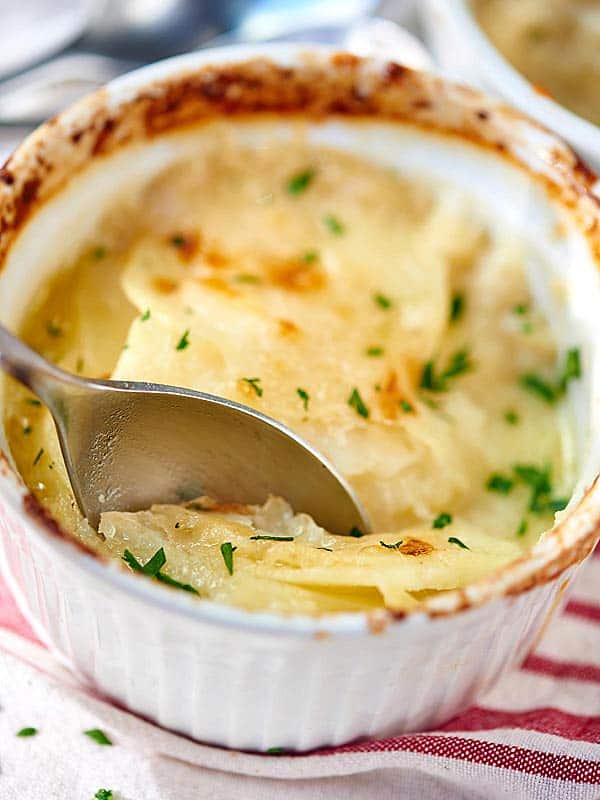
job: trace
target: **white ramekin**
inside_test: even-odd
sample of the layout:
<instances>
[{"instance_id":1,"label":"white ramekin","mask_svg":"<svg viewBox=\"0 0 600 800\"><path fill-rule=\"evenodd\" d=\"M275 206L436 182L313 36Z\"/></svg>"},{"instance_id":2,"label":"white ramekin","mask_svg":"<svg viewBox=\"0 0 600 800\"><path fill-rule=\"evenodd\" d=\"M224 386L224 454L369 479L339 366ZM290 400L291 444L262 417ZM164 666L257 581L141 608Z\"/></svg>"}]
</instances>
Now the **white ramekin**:
<instances>
[{"instance_id":1,"label":"white ramekin","mask_svg":"<svg viewBox=\"0 0 600 800\"><path fill-rule=\"evenodd\" d=\"M567 401L577 422L576 448L581 466L575 495L559 524L525 556L482 582L431 600L421 612L399 617L385 612L308 618L249 613L196 599L135 575L117 563L103 561L69 539L34 503L7 461L0 463L0 562L4 576L37 634L83 679L105 695L160 724L206 742L259 751L274 747L304 750L354 739L435 726L469 704L525 653L561 599L575 568L594 546L600 517L600 493L595 484L599 454L600 308L600 216L591 189L593 178L568 148L537 125L475 92L398 66L296 45L264 49L237 48L194 54L152 66L122 78L49 122L27 139L0 172L0 319L15 328L38 286L78 248L92 242L100 214L125 192L133 196L143 182L192 148L202 126L226 115L248 141L291 136L290 120L300 117L309 140L364 155L408 174L450 181L477 198L476 209L492 228L511 229L527 243L533 290L551 317L560 347L582 346L585 372ZM550 287L566 283L560 304Z\"/></svg>"},{"instance_id":2,"label":"white ramekin","mask_svg":"<svg viewBox=\"0 0 600 800\"><path fill-rule=\"evenodd\" d=\"M470 0L422 0L419 7L427 41L439 65L449 78L464 81L498 95L535 118L570 142L596 169L600 169L600 128L591 122L575 114L538 90L503 57L479 26L472 11Z\"/></svg>"}]
</instances>

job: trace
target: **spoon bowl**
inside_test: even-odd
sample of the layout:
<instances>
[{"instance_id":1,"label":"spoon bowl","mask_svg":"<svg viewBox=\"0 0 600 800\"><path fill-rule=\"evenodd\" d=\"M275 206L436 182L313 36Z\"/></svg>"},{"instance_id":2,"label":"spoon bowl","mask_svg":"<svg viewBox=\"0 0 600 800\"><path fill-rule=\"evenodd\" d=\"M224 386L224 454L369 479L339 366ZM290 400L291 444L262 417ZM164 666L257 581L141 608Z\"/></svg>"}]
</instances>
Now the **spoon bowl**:
<instances>
[{"instance_id":1,"label":"spoon bowl","mask_svg":"<svg viewBox=\"0 0 600 800\"><path fill-rule=\"evenodd\" d=\"M296 511L308 512L316 522L335 534L348 534L354 528L369 532L368 520L351 488L327 460L286 426L252 409L223 398L180 388L151 383L95 380L77 377L57 368L0 326L0 367L27 386L47 405L54 419L69 479L82 514L96 528L103 511L139 511L157 503L179 503L205 494L225 503L263 503L270 494L284 497Z\"/></svg>"}]
</instances>

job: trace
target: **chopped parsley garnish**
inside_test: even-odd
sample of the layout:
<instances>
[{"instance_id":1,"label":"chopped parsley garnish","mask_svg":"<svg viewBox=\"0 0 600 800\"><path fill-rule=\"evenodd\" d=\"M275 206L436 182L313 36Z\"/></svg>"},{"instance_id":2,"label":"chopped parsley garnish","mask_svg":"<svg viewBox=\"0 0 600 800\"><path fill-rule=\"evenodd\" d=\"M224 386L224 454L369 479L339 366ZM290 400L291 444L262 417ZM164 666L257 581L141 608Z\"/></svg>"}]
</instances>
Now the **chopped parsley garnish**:
<instances>
[{"instance_id":1,"label":"chopped parsley garnish","mask_svg":"<svg viewBox=\"0 0 600 800\"><path fill-rule=\"evenodd\" d=\"M193 594L198 594L197 590L189 584L179 582L168 575L158 571L154 577L160 582L175 588L183 590Z\"/></svg>"},{"instance_id":2,"label":"chopped parsley garnish","mask_svg":"<svg viewBox=\"0 0 600 800\"><path fill-rule=\"evenodd\" d=\"M439 404L431 398L424 395L420 395L420 400L426 405L433 410L438 411L440 408Z\"/></svg>"},{"instance_id":3,"label":"chopped parsley garnish","mask_svg":"<svg viewBox=\"0 0 600 800\"><path fill-rule=\"evenodd\" d=\"M527 531L528 527L528 522L526 519L522 519L518 527L515 535L518 537L521 537L525 535Z\"/></svg>"},{"instance_id":4,"label":"chopped parsley garnish","mask_svg":"<svg viewBox=\"0 0 600 800\"><path fill-rule=\"evenodd\" d=\"M446 512L442 512L434 519L432 527L435 529L441 529L452 523L452 516Z\"/></svg>"},{"instance_id":5,"label":"chopped parsley garnish","mask_svg":"<svg viewBox=\"0 0 600 800\"><path fill-rule=\"evenodd\" d=\"M34 459L33 464L33 466L37 465L41 458L44 453L44 448L40 448L37 454Z\"/></svg>"},{"instance_id":6,"label":"chopped parsley garnish","mask_svg":"<svg viewBox=\"0 0 600 800\"><path fill-rule=\"evenodd\" d=\"M366 355L370 357L378 357L384 355L384 348L378 346L369 347L366 351Z\"/></svg>"},{"instance_id":7,"label":"chopped parsley garnish","mask_svg":"<svg viewBox=\"0 0 600 800\"><path fill-rule=\"evenodd\" d=\"M16 733L16 737L23 737L21 738L31 737L37 734L38 732L37 728L33 727L25 727L21 729Z\"/></svg>"},{"instance_id":8,"label":"chopped parsley garnish","mask_svg":"<svg viewBox=\"0 0 600 800\"><path fill-rule=\"evenodd\" d=\"M55 338L57 338L61 336L63 332L61 327L54 321L51 320L46 323L46 330L49 335Z\"/></svg>"},{"instance_id":9,"label":"chopped parsley garnish","mask_svg":"<svg viewBox=\"0 0 600 800\"><path fill-rule=\"evenodd\" d=\"M161 547L144 566L142 565L128 549L125 549L122 559L133 569L151 577L154 577L160 569L166 562L166 556L162 547Z\"/></svg>"},{"instance_id":10,"label":"chopped parsley garnish","mask_svg":"<svg viewBox=\"0 0 600 800\"><path fill-rule=\"evenodd\" d=\"M308 251L303 254L302 259L303 263L310 264L315 263L318 259L318 253L315 251Z\"/></svg>"},{"instance_id":11,"label":"chopped parsley garnish","mask_svg":"<svg viewBox=\"0 0 600 800\"><path fill-rule=\"evenodd\" d=\"M562 372L557 382L554 383L547 379L543 378L535 373L528 373L520 377L520 382L521 386L530 392L535 394L546 402L552 404L556 402L564 395L571 380L579 379L582 373L581 366L580 350L577 348L572 348L567 351Z\"/></svg>"},{"instance_id":12,"label":"chopped parsley garnish","mask_svg":"<svg viewBox=\"0 0 600 800\"><path fill-rule=\"evenodd\" d=\"M433 392L445 392L448 388L448 381L453 378L470 371L473 367L467 349L462 349L453 354L447 364L446 368L440 373L436 375L436 369L433 361L429 361L424 365L421 378L420 387Z\"/></svg>"},{"instance_id":13,"label":"chopped parsley garnish","mask_svg":"<svg viewBox=\"0 0 600 800\"><path fill-rule=\"evenodd\" d=\"M559 381L560 390L564 393L565 392L570 381L581 378L581 365L580 350L577 348L573 348L567 352L562 374Z\"/></svg>"},{"instance_id":14,"label":"chopped parsley garnish","mask_svg":"<svg viewBox=\"0 0 600 800\"><path fill-rule=\"evenodd\" d=\"M552 498L553 486L552 488L550 468L548 467L541 469L534 465L524 464L516 464L513 469L516 478L531 489L531 496L528 509L535 513L555 512L561 510L568 504L568 500L561 498Z\"/></svg>"},{"instance_id":15,"label":"chopped parsley garnish","mask_svg":"<svg viewBox=\"0 0 600 800\"><path fill-rule=\"evenodd\" d=\"M331 214L326 214L322 221L332 234L337 235L342 235L345 231L345 227L338 218Z\"/></svg>"},{"instance_id":16,"label":"chopped parsley garnish","mask_svg":"<svg viewBox=\"0 0 600 800\"><path fill-rule=\"evenodd\" d=\"M140 316L140 321L143 322L147 321L151 316L151 311L149 308Z\"/></svg>"},{"instance_id":17,"label":"chopped parsley garnish","mask_svg":"<svg viewBox=\"0 0 600 800\"><path fill-rule=\"evenodd\" d=\"M103 731L99 729L91 729L83 732L83 733L98 744L106 746L111 746L113 743Z\"/></svg>"},{"instance_id":18,"label":"chopped parsley garnish","mask_svg":"<svg viewBox=\"0 0 600 800\"><path fill-rule=\"evenodd\" d=\"M381 308L387 311L393 304L391 299L385 295L380 293L376 293L373 298L376 304Z\"/></svg>"},{"instance_id":19,"label":"chopped parsley garnish","mask_svg":"<svg viewBox=\"0 0 600 800\"><path fill-rule=\"evenodd\" d=\"M296 390L299 397L303 402L304 410L307 411L309 403L310 397L307 391L300 387L299 386Z\"/></svg>"},{"instance_id":20,"label":"chopped parsley garnish","mask_svg":"<svg viewBox=\"0 0 600 800\"><path fill-rule=\"evenodd\" d=\"M352 391L347 401L349 405L355 409L357 414L366 419L369 417L369 410L363 401L357 388L355 387Z\"/></svg>"},{"instance_id":21,"label":"chopped parsley garnish","mask_svg":"<svg viewBox=\"0 0 600 800\"><path fill-rule=\"evenodd\" d=\"M507 423L511 425L517 425L519 421L519 415L513 409L509 409L504 412L504 418Z\"/></svg>"},{"instance_id":22,"label":"chopped parsley garnish","mask_svg":"<svg viewBox=\"0 0 600 800\"><path fill-rule=\"evenodd\" d=\"M450 378L463 373L471 369L471 365L469 361L469 356L467 350L462 350L456 352L452 357L446 369L442 375L442 379Z\"/></svg>"},{"instance_id":23,"label":"chopped parsley garnish","mask_svg":"<svg viewBox=\"0 0 600 800\"><path fill-rule=\"evenodd\" d=\"M175 349L178 351L181 351L185 349L189 346L189 341L188 337L190 332L188 328L184 333L181 338L177 344Z\"/></svg>"},{"instance_id":24,"label":"chopped parsley garnish","mask_svg":"<svg viewBox=\"0 0 600 800\"><path fill-rule=\"evenodd\" d=\"M99 789L94 796L94 800L113 800L113 794L112 790L104 789Z\"/></svg>"},{"instance_id":25,"label":"chopped parsley garnish","mask_svg":"<svg viewBox=\"0 0 600 800\"><path fill-rule=\"evenodd\" d=\"M166 556L162 546L145 565L142 565L128 549L125 549L122 559L127 563L130 568L147 576L155 579L165 584L196 594L199 594L191 585L182 583L161 572L162 567L166 564Z\"/></svg>"},{"instance_id":26,"label":"chopped parsley garnish","mask_svg":"<svg viewBox=\"0 0 600 800\"><path fill-rule=\"evenodd\" d=\"M379 543L383 548L389 549L398 550L402 544L404 540L398 540L398 541L394 543L388 544L381 540L380 539Z\"/></svg>"},{"instance_id":27,"label":"chopped parsley garnish","mask_svg":"<svg viewBox=\"0 0 600 800\"><path fill-rule=\"evenodd\" d=\"M503 494L508 494L512 489L514 485L513 479L498 473L491 475L486 484L486 488L491 491L494 491Z\"/></svg>"},{"instance_id":28,"label":"chopped parsley garnish","mask_svg":"<svg viewBox=\"0 0 600 800\"><path fill-rule=\"evenodd\" d=\"M514 314L516 314L522 316L528 313L530 307L526 304L521 303L516 305L515 305L512 310Z\"/></svg>"},{"instance_id":29,"label":"chopped parsley garnish","mask_svg":"<svg viewBox=\"0 0 600 800\"><path fill-rule=\"evenodd\" d=\"M32 432L32 428L31 425L28 425L24 426L22 431L24 435L28 435Z\"/></svg>"},{"instance_id":30,"label":"chopped parsley garnish","mask_svg":"<svg viewBox=\"0 0 600 800\"><path fill-rule=\"evenodd\" d=\"M33 398L29 398L28 397L27 402L29 405L38 407L42 405L41 401L38 400Z\"/></svg>"},{"instance_id":31,"label":"chopped parsley garnish","mask_svg":"<svg viewBox=\"0 0 600 800\"><path fill-rule=\"evenodd\" d=\"M413 413L414 411L414 407L407 401L403 399L399 401L399 406L404 413Z\"/></svg>"},{"instance_id":32,"label":"chopped parsley garnish","mask_svg":"<svg viewBox=\"0 0 600 800\"><path fill-rule=\"evenodd\" d=\"M244 377L241 380L249 385L254 391L258 397L262 397L263 393L263 389L260 385L261 379L256 377L254 378L249 378Z\"/></svg>"},{"instance_id":33,"label":"chopped parsley garnish","mask_svg":"<svg viewBox=\"0 0 600 800\"><path fill-rule=\"evenodd\" d=\"M305 191L309 186L314 178L316 173L314 169L308 168L293 175L287 182L287 192L292 195L297 195Z\"/></svg>"},{"instance_id":34,"label":"chopped parsley garnish","mask_svg":"<svg viewBox=\"0 0 600 800\"><path fill-rule=\"evenodd\" d=\"M161 547L142 568L143 573L153 578L166 563L166 556L162 547Z\"/></svg>"},{"instance_id":35,"label":"chopped parsley garnish","mask_svg":"<svg viewBox=\"0 0 600 800\"><path fill-rule=\"evenodd\" d=\"M248 538L251 540L257 540L274 541L285 542L294 541L294 536L284 536L264 535L255 535Z\"/></svg>"},{"instance_id":36,"label":"chopped parsley garnish","mask_svg":"<svg viewBox=\"0 0 600 800\"><path fill-rule=\"evenodd\" d=\"M353 526L350 531L348 535L354 538L361 538L365 535L364 534L357 526Z\"/></svg>"},{"instance_id":37,"label":"chopped parsley garnish","mask_svg":"<svg viewBox=\"0 0 600 800\"><path fill-rule=\"evenodd\" d=\"M520 377L520 385L529 392L536 395L547 403L552 404L559 398L555 387L535 373L528 373Z\"/></svg>"},{"instance_id":38,"label":"chopped parsley garnish","mask_svg":"<svg viewBox=\"0 0 600 800\"><path fill-rule=\"evenodd\" d=\"M449 543L458 545L460 548L470 550L470 548L466 545L459 539L456 537L449 537L448 542Z\"/></svg>"},{"instance_id":39,"label":"chopped parsley garnish","mask_svg":"<svg viewBox=\"0 0 600 800\"><path fill-rule=\"evenodd\" d=\"M452 298L451 301L449 318L451 323L458 321L461 317L464 311L465 306L465 302L464 295L456 293Z\"/></svg>"},{"instance_id":40,"label":"chopped parsley garnish","mask_svg":"<svg viewBox=\"0 0 600 800\"><path fill-rule=\"evenodd\" d=\"M226 568L230 575L233 575L233 554L237 549L237 547L233 546L231 542L225 542L220 545L220 549Z\"/></svg>"},{"instance_id":41,"label":"chopped parsley garnish","mask_svg":"<svg viewBox=\"0 0 600 800\"><path fill-rule=\"evenodd\" d=\"M563 510L568 504L569 500L565 498L558 498L552 499L547 503L547 508L549 511L556 512Z\"/></svg>"},{"instance_id":42,"label":"chopped parsley garnish","mask_svg":"<svg viewBox=\"0 0 600 800\"><path fill-rule=\"evenodd\" d=\"M545 506L552 490L549 468L541 469L533 465L518 464L514 466L514 473L518 480L531 488L531 498L529 506L529 510L536 512L545 511Z\"/></svg>"}]
</instances>

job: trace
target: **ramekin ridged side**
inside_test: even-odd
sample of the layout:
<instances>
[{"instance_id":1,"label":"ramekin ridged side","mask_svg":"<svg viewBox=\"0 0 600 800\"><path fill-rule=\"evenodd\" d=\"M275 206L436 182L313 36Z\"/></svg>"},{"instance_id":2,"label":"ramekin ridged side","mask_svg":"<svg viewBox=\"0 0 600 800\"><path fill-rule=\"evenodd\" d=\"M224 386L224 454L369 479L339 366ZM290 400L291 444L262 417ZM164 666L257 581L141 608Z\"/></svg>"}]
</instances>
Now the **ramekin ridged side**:
<instances>
[{"instance_id":1,"label":"ramekin ridged side","mask_svg":"<svg viewBox=\"0 0 600 800\"><path fill-rule=\"evenodd\" d=\"M43 540L30 523L7 504L0 503L0 563L2 571L37 633L85 682L112 699L166 727L202 741L237 749L264 751L274 746L303 751L362 738L434 728L468 705L498 679L499 675L526 654L558 595L565 576L514 597L506 597L448 618L419 615L393 621L378 633L366 626L349 633L288 633L281 624L270 629L231 627L177 613L158 602L135 596L88 570L74 569L67 542ZM157 601L171 590L156 586Z\"/></svg>"}]
</instances>

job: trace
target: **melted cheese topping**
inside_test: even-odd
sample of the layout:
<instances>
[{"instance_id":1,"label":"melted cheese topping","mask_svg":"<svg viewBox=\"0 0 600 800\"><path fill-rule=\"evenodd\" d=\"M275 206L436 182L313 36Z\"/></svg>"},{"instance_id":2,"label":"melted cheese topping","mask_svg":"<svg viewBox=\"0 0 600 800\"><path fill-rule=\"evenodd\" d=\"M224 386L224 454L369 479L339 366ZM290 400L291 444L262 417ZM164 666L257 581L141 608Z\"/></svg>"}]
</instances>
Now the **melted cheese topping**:
<instances>
[{"instance_id":1,"label":"melted cheese topping","mask_svg":"<svg viewBox=\"0 0 600 800\"><path fill-rule=\"evenodd\" d=\"M255 609L318 614L378 607L411 608L429 594L463 586L513 559L552 524L554 502L571 488L557 403L551 404L521 384L526 374L556 383L559 366L545 319L532 305L523 265L526 253L510 235L487 231L469 200L450 188L411 183L358 158L296 143L248 150L224 136L205 132L196 158L172 168L148 185L139 210L125 225L117 213L99 234L98 243L41 295L22 332L25 339L65 368L89 375L175 384L221 395L252 406L286 423L327 455L355 487L371 517L376 534L360 538L332 536L275 497L262 508L156 506L142 513L104 513L98 535L81 519L73 501L49 415L22 388L10 384L6 424L13 456L27 484L65 527L100 552L121 558L126 548L143 565L162 547L167 558L160 573L193 587L200 596ZM251 538L258 536L294 537L292 541Z\"/></svg>"},{"instance_id":2,"label":"melted cheese topping","mask_svg":"<svg viewBox=\"0 0 600 800\"><path fill-rule=\"evenodd\" d=\"M474 9L479 22L494 44L518 70L542 92L548 94L572 111L600 126L600 6L596 0L474 0Z\"/></svg>"}]
</instances>

